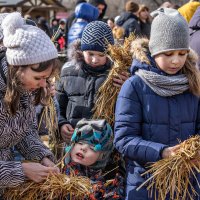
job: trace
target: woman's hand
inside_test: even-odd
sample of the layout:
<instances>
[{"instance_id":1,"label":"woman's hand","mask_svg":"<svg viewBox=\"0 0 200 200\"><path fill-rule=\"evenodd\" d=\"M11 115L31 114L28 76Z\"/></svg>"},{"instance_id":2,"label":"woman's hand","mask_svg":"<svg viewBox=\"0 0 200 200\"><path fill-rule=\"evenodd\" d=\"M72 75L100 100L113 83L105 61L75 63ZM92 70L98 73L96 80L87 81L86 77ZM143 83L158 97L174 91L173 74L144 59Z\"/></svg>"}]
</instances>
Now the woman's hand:
<instances>
[{"instance_id":1,"label":"woman's hand","mask_svg":"<svg viewBox=\"0 0 200 200\"><path fill-rule=\"evenodd\" d=\"M29 162L27 163L22 163L22 168L24 173L27 178L33 181L38 183L41 182L47 178L49 174L56 173L57 173L57 167L47 167L39 163Z\"/></svg>"},{"instance_id":2,"label":"woman's hand","mask_svg":"<svg viewBox=\"0 0 200 200\"><path fill-rule=\"evenodd\" d=\"M55 166L55 163L54 163L49 159L46 157L44 157L41 162L41 164L47 167L54 167L56 171L54 172L56 173L60 173L60 172L59 168Z\"/></svg>"},{"instance_id":3,"label":"woman's hand","mask_svg":"<svg viewBox=\"0 0 200 200\"><path fill-rule=\"evenodd\" d=\"M118 77L114 78L113 79L113 85L117 87L121 88L121 87L126 80L130 77L129 73L125 72L122 72Z\"/></svg>"},{"instance_id":4,"label":"woman's hand","mask_svg":"<svg viewBox=\"0 0 200 200\"><path fill-rule=\"evenodd\" d=\"M74 128L69 124L65 124L61 126L61 135L63 139L66 143L69 143L71 139L72 135L74 131Z\"/></svg>"},{"instance_id":5,"label":"woman's hand","mask_svg":"<svg viewBox=\"0 0 200 200\"><path fill-rule=\"evenodd\" d=\"M180 146L181 145L176 145L176 146L165 148L162 152L162 158L169 158L171 156L175 155L177 150L179 150Z\"/></svg>"}]
</instances>

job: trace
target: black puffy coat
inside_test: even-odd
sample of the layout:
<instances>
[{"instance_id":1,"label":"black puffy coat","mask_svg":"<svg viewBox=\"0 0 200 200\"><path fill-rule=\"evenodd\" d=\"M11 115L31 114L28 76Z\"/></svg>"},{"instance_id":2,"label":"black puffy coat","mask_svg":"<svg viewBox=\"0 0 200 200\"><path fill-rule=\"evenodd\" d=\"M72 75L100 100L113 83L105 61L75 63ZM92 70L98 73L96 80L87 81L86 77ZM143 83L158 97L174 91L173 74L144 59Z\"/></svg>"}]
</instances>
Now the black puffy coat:
<instances>
[{"instance_id":1,"label":"black puffy coat","mask_svg":"<svg viewBox=\"0 0 200 200\"><path fill-rule=\"evenodd\" d=\"M70 55L69 57L77 57L73 60L68 62L62 69L60 81L57 88L58 94L57 92L57 97L60 107L60 111L59 126L62 126L64 124L70 124L74 127L79 120L83 118L91 118L92 114L92 110L94 106L95 102L95 95L100 87L107 77L111 64L109 60L105 66L101 66L101 68L93 68L89 66L84 63L83 59L79 62L77 56L77 50L76 48L72 50L73 56ZM78 42L80 41L75 41Z\"/></svg>"}]
</instances>

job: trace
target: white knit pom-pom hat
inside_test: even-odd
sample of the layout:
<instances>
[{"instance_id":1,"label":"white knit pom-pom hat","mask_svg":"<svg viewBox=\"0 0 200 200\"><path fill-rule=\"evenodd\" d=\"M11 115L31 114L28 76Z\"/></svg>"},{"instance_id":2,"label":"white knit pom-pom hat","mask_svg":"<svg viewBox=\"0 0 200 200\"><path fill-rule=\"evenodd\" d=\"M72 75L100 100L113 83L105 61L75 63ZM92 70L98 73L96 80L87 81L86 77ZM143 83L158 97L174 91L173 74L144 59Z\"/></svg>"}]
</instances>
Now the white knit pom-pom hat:
<instances>
[{"instance_id":1,"label":"white knit pom-pom hat","mask_svg":"<svg viewBox=\"0 0 200 200\"><path fill-rule=\"evenodd\" d=\"M28 65L35 64L47 61L58 57L58 53L53 43L44 31L37 27L30 25L25 24L25 20L22 17L20 13L16 12L7 15L3 21L2 24L3 33L4 37L3 42L4 45L7 49L6 54L7 60L10 65Z\"/></svg>"}]
</instances>

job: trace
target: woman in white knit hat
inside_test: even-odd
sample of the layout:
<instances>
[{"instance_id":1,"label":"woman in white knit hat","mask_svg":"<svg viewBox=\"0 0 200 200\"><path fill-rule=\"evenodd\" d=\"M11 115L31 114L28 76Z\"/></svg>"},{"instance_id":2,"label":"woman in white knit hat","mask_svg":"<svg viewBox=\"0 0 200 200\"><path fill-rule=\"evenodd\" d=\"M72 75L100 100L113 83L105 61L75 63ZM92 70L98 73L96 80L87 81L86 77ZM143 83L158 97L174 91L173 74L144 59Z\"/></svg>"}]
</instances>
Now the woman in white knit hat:
<instances>
[{"instance_id":1,"label":"woman in white knit hat","mask_svg":"<svg viewBox=\"0 0 200 200\"><path fill-rule=\"evenodd\" d=\"M41 29L30 25L26 25L24 20L21 16L21 14L16 12L7 15L2 23L3 34L4 36L3 43L6 48L6 58L8 63L8 67L6 66L0 70L0 135L1 139L0 144L0 195L2 195L5 188L19 185L27 178L36 182L39 182L46 178L50 172L57 173L59 172L58 168L54 166L54 159L53 155L48 148L43 145L38 136L37 129L37 124L35 116L35 104L40 103L46 104L45 103L49 96L49 88L48 79L59 73L60 69L57 59L57 51L50 39ZM18 151L22 154L25 159L31 161L24 163L14 161L13 155L11 150L13 146L17 147Z\"/></svg>"}]
</instances>

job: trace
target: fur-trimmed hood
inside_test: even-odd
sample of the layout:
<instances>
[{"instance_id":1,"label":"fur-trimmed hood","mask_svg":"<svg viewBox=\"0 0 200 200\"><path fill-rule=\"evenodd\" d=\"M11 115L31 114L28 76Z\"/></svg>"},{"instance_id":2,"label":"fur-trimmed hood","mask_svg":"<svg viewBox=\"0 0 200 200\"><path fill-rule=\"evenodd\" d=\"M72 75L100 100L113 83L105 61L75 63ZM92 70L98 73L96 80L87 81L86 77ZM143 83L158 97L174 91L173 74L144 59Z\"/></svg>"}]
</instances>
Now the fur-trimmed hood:
<instances>
[{"instance_id":1,"label":"fur-trimmed hood","mask_svg":"<svg viewBox=\"0 0 200 200\"><path fill-rule=\"evenodd\" d=\"M81 68L84 62L83 54L81 50L81 41L82 40L78 39L76 40L69 45L67 53L68 62L64 64L64 66L62 67L76 66L77 69Z\"/></svg>"},{"instance_id":2,"label":"fur-trimmed hood","mask_svg":"<svg viewBox=\"0 0 200 200\"><path fill-rule=\"evenodd\" d=\"M131 50L133 61L130 70L130 71L133 76L138 69L142 69L150 71L153 71L160 74L166 74L155 66L157 65L156 64L154 59L151 55L149 51L149 40L145 38L138 38L133 41L131 45ZM189 63L196 67L197 65L198 56L197 55L191 48L186 61L186 64Z\"/></svg>"}]
</instances>

